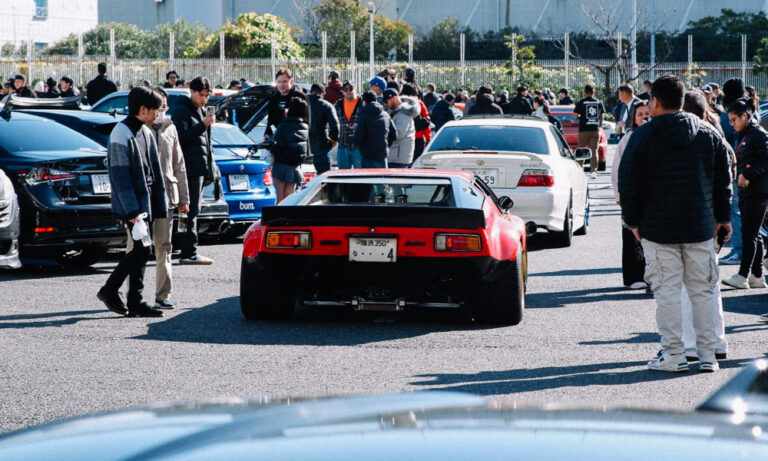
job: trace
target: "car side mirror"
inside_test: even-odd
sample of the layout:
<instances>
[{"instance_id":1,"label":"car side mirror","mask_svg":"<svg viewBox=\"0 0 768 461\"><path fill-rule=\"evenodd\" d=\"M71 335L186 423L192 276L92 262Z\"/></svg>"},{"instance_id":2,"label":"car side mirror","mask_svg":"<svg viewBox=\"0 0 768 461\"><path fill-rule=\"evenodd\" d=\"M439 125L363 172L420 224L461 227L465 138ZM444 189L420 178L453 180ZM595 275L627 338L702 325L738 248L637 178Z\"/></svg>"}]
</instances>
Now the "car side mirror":
<instances>
[{"instance_id":1,"label":"car side mirror","mask_svg":"<svg viewBox=\"0 0 768 461\"><path fill-rule=\"evenodd\" d=\"M576 161L577 160L589 160L592 156L591 150L588 148L577 148L574 153Z\"/></svg>"},{"instance_id":2,"label":"car side mirror","mask_svg":"<svg viewBox=\"0 0 768 461\"><path fill-rule=\"evenodd\" d=\"M511 209L514 205L514 203L512 199L507 196L503 196L499 198L499 205L502 210L507 211Z\"/></svg>"}]
</instances>

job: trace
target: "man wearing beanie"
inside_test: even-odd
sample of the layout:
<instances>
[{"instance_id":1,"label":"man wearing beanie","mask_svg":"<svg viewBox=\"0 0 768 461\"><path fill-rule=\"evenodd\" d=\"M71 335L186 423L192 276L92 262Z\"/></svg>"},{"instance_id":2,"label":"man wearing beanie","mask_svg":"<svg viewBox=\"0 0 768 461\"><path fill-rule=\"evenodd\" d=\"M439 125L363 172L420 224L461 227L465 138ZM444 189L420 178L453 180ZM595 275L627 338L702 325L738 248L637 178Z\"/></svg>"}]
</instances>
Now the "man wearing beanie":
<instances>
[{"instance_id":1,"label":"man wearing beanie","mask_svg":"<svg viewBox=\"0 0 768 461\"><path fill-rule=\"evenodd\" d=\"M382 77L376 76L369 81L370 86L370 90L377 96L377 102L383 104L382 96L384 91L387 89L387 83Z\"/></svg>"}]
</instances>

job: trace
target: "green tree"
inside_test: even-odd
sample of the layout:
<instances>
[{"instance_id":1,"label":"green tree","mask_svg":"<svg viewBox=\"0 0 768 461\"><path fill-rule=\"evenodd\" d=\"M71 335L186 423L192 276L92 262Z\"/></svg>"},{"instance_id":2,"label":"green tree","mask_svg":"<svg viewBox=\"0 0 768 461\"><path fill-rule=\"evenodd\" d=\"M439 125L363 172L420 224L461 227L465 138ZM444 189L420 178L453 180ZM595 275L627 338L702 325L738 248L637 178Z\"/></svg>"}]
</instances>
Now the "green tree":
<instances>
[{"instance_id":1,"label":"green tree","mask_svg":"<svg viewBox=\"0 0 768 461\"><path fill-rule=\"evenodd\" d=\"M756 53L753 58L753 70L754 74L759 75L759 74L768 73L768 38L762 38L760 42L760 47L756 51Z\"/></svg>"},{"instance_id":2,"label":"green tree","mask_svg":"<svg viewBox=\"0 0 768 461\"><path fill-rule=\"evenodd\" d=\"M415 46L415 53L420 59L429 60L458 59L460 52L460 35L463 33L469 35L473 32L468 28L460 28L458 19L448 17L442 20L420 37Z\"/></svg>"},{"instance_id":3,"label":"green tree","mask_svg":"<svg viewBox=\"0 0 768 461\"><path fill-rule=\"evenodd\" d=\"M292 38L291 29L283 19L269 14L243 13L238 16L234 23L229 22L216 32L188 47L184 53L185 57L219 57L219 41L220 31L225 33L225 55L229 58L271 58L271 44L274 40L276 47L276 58L283 60L299 59L304 56L302 48Z\"/></svg>"},{"instance_id":4,"label":"green tree","mask_svg":"<svg viewBox=\"0 0 768 461\"><path fill-rule=\"evenodd\" d=\"M365 6L353 0L324 0L314 8L319 22L318 31L327 31L328 39L328 56L337 57L345 57L350 55L350 33L353 29L356 34L355 49L357 59L367 60L369 53L369 14ZM392 21L385 16L376 14L374 18L374 50L376 59L387 59L393 50L397 57L405 54L408 35L414 33L409 24L403 21Z\"/></svg>"},{"instance_id":5,"label":"green tree","mask_svg":"<svg viewBox=\"0 0 768 461\"><path fill-rule=\"evenodd\" d=\"M526 41L526 37L522 35L514 35L506 37L506 45L509 49L511 53L509 62L505 64L507 70L507 74L515 78L514 87L524 83L531 87L541 88L539 80L542 76L541 69L535 65L535 47L532 45L525 45Z\"/></svg>"},{"instance_id":6,"label":"green tree","mask_svg":"<svg viewBox=\"0 0 768 461\"><path fill-rule=\"evenodd\" d=\"M86 55L110 55L110 29L115 29L115 52L118 59L156 58L159 54L159 44L158 37L152 32L140 29L135 24L119 23L103 23L83 34L83 47ZM44 53L50 55L77 55L78 47L77 35L71 33L69 36L46 49Z\"/></svg>"},{"instance_id":7,"label":"green tree","mask_svg":"<svg viewBox=\"0 0 768 461\"><path fill-rule=\"evenodd\" d=\"M204 39L211 34L211 30L199 23L192 24L187 19L180 19L173 23L159 24L156 28L156 34L158 38L160 57L165 58L169 58L170 38L171 31L174 33L174 53L175 57L182 57L185 51L199 41Z\"/></svg>"},{"instance_id":8,"label":"green tree","mask_svg":"<svg viewBox=\"0 0 768 461\"><path fill-rule=\"evenodd\" d=\"M768 19L763 13L736 12L730 9L722 9L718 17L708 16L689 23L687 28L677 36L679 52L675 53L675 58L685 60L687 55L686 40L688 33L693 36L695 59L699 61L717 60L736 61L741 60L740 35L747 34L747 55L754 54L761 45L761 39L768 35Z\"/></svg>"}]
</instances>

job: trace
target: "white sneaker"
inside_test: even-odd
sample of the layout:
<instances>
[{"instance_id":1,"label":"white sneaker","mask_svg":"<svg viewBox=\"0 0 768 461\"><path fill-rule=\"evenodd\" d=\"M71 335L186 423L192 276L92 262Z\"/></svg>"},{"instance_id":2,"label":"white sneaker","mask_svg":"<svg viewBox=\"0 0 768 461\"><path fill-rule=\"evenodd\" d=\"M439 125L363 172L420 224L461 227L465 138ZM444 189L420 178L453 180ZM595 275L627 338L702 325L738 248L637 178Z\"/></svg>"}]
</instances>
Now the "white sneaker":
<instances>
[{"instance_id":1,"label":"white sneaker","mask_svg":"<svg viewBox=\"0 0 768 461\"><path fill-rule=\"evenodd\" d=\"M722 280L722 284L738 289L749 289L750 286L746 278L737 273L731 277L727 279Z\"/></svg>"},{"instance_id":2,"label":"white sneaker","mask_svg":"<svg viewBox=\"0 0 768 461\"><path fill-rule=\"evenodd\" d=\"M676 372L687 372L689 369L688 363L684 354L678 354L674 355L670 354L665 350L656 358L648 362L648 368L655 371Z\"/></svg>"},{"instance_id":3,"label":"white sneaker","mask_svg":"<svg viewBox=\"0 0 768 461\"><path fill-rule=\"evenodd\" d=\"M644 282L634 282L628 287L632 290L638 290L647 288L648 285Z\"/></svg>"},{"instance_id":4,"label":"white sneaker","mask_svg":"<svg viewBox=\"0 0 768 461\"><path fill-rule=\"evenodd\" d=\"M761 276L762 277L753 276L755 275L750 274L748 278L748 284L750 288L768 288L768 284L766 284L765 278Z\"/></svg>"},{"instance_id":5,"label":"white sneaker","mask_svg":"<svg viewBox=\"0 0 768 461\"><path fill-rule=\"evenodd\" d=\"M209 258L202 255L196 255L194 256L180 259L180 264L187 265L209 265L213 264L213 260Z\"/></svg>"},{"instance_id":6,"label":"white sneaker","mask_svg":"<svg viewBox=\"0 0 768 461\"><path fill-rule=\"evenodd\" d=\"M595 179L597 179L597 173L593 171L592 173L591 171L590 178L594 180Z\"/></svg>"},{"instance_id":7,"label":"white sneaker","mask_svg":"<svg viewBox=\"0 0 768 461\"><path fill-rule=\"evenodd\" d=\"M711 373L720 370L719 364L714 357L711 357L700 361L699 371L702 373Z\"/></svg>"}]
</instances>

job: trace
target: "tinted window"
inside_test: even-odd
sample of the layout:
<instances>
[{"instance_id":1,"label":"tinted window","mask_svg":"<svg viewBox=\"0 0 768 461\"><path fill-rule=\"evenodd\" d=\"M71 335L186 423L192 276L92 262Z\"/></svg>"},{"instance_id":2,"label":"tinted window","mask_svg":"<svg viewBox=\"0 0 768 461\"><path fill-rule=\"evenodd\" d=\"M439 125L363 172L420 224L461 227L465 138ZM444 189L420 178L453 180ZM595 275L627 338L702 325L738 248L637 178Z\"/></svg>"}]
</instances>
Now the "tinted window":
<instances>
[{"instance_id":1,"label":"tinted window","mask_svg":"<svg viewBox=\"0 0 768 461\"><path fill-rule=\"evenodd\" d=\"M119 114L128 115L128 108L127 95L124 96L117 96L103 101L96 106L93 107L92 110L98 112L104 112L108 113L114 110Z\"/></svg>"},{"instance_id":2,"label":"tinted window","mask_svg":"<svg viewBox=\"0 0 768 461\"><path fill-rule=\"evenodd\" d=\"M445 126L440 130L429 151L448 150L512 151L520 151L548 155L548 146L544 131L540 128L536 127L508 126Z\"/></svg>"},{"instance_id":3,"label":"tinted window","mask_svg":"<svg viewBox=\"0 0 768 461\"><path fill-rule=\"evenodd\" d=\"M566 122L577 123L577 121L575 118L573 113L558 113L552 112L551 115L556 118L562 123L562 122Z\"/></svg>"},{"instance_id":4,"label":"tinted window","mask_svg":"<svg viewBox=\"0 0 768 461\"><path fill-rule=\"evenodd\" d=\"M101 145L75 131L55 122L46 120L12 120L8 122L0 121L0 144L9 152L40 151L70 150L99 150L103 149Z\"/></svg>"},{"instance_id":5,"label":"tinted window","mask_svg":"<svg viewBox=\"0 0 768 461\"><path fill-rule=\"evenodd\" d=\"M396 205L435 206L456 207L450 183L440 184L389 184L385 182L367 182L365 183L324 183L313 197L309 200L309 205L355 204Z\"/></svg>"},{"instance_id":6,"label":"tinted window","mask_svg":"<svg viewBox=\"0 0 768 461\"><path fill-rule=\"evenodd\" d=\"M251 145L255 143L237 127L229 125L224 125L216 124L211 127L211 141L213 145L235 145L239 146L246 145Z\"/></svg>"}]
</instances>

